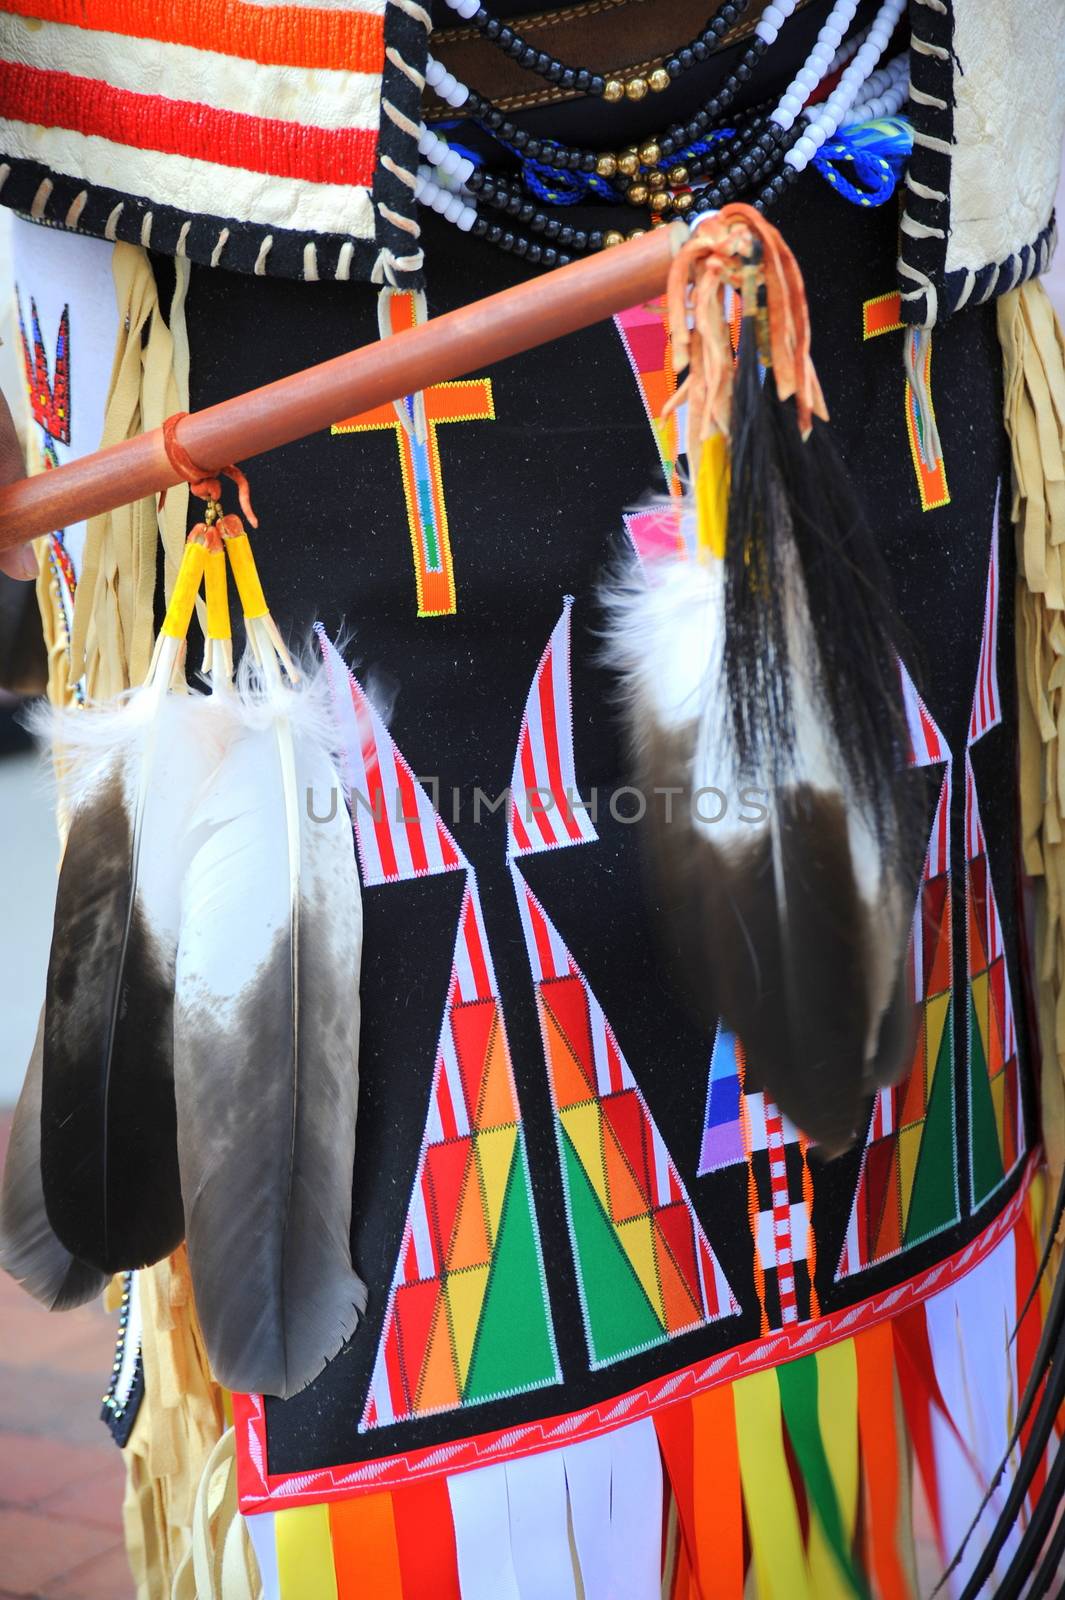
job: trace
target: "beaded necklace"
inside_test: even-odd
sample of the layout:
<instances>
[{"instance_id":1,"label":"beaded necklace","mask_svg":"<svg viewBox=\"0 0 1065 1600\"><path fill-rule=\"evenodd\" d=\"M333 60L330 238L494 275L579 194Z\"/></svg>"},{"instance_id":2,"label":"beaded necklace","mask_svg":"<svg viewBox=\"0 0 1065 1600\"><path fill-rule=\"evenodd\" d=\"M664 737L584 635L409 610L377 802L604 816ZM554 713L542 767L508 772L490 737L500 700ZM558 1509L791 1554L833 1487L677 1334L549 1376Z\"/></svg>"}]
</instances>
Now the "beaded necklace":
<instances>
[{"instance_id":1,"label":"beaded necklace","mask_svg":"<svg viewBox=\"0 0 1065 1600\"><path fill-rule=\"evenodd\" d=\"M804 64L771 110L757 109L737 119L733 128L722 126L721 88L686 124L673 124L662 137L620 152L600 154L529 135L431 57L425 81L453 108L463 110L521 160L527 184L532 170L542 191L545 179L581 174L589 191L650 209L652 225L695 211L714 210L742 195L763 212L780 198L849 117L893 115L909 88L904 56L878 73L876 69L903 11L905 0L883 0L871 27L845 45L842 39L857 10L858 0L836 0ZM461 229L535 265L553 267L644 233L647 229L584 229L548 216L510 179L490 173L423 124L419 132L419 149L428 164L419 170L415 197ZM767 7L755 27L768 48L798 1L782 0ZM530 231L532 238L478 212L479 201ZM848 184L834 184L859 203L880 203ZM815 90L839 77L821 103L810 103ZM886 199L891 172L882 166L879 190ZM701 178L708 180L697 194L689 185ZM828 176L830 162L818 160L819 169ZM841 159L838 147L832 146L832 159Z\"/></svg>"},{"instance_id":2,"label":"beaded necklace","mask_svg":"<svg viewBox=\"0 0 1065 1600\"><path fill-rule=\"evenodd\" d=\"M502 23L477 0L446 0L446 4L463 20L471 23L484 37L517 62L518 67L532 71L563 90L573 90L614 103L627 99L639 103L650 93L663 93L673 82L696 65L707 60L747 10L751 0L724 0L698 35L686 45L669 55L660 67L646 75L636 73L627 79L617 74L608 75L575 68L528 43L516 29ZM752 70L768 47L765 38L757 32L739 64ZM723 105L731 105L744 79L737 79L733 73L717 93Z\"/></svg>"},{"instance_id":3,"label":"beaded necklace","mask_svg":"<svg viewBox=\"0 0 1065 1600\"><path fill-rule=\"evenodd\" d=\"M460 85L454 74L446 74L452 94L463 91L460 102L446 95L449 104L460 104L491 133L534 159L540 158L550 146L550 164L562 169L605 175L612 161L616 170L634 175L639 165L629 168L626 163L626 153L601 152L534 137L511 121L491 102L466 85ZM663 158L667 159L697 140L727 113L741 87L750 81L753 68L747 60L748 51L724 82L696 113L685 122L674 122L654 141ZM775 40L783 23L795 9L798 0L778 0L766 8L755 26L758 60ZM427 75L431 87L437 87Z\"/></svg>"}]
</instances>

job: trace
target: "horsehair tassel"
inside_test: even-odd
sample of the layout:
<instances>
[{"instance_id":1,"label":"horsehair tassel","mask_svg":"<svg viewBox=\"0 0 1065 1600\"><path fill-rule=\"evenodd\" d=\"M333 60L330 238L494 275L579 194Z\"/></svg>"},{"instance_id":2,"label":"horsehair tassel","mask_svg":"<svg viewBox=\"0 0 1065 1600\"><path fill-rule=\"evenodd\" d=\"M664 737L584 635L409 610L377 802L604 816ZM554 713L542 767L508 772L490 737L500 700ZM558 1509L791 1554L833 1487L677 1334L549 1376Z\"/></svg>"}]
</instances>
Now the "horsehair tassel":
<instances>
[{"instance_id":1,"label":"horsehair tassel","mask_svg":"<svg viewBox=\"0 0 1065 1600\"><path fill-rule=\"evenodd\" d=\"M665 416L688 404L688 462L699 462L699 445L714 431L730 435L734 361L724 309L724 287L741 289L744 273L759 254L758 279L764 285L768 326L768 351L762 353L775 372L777 395L782 402L794 397L801 436L808 438L815 415L827 421L828 413L810 355L810 322L804 287L796 259L777 229L750 206L732 203L699 224L672 262L667 285L667 302L675 372L689 372L665 406Z\"/></svg>"},{"instance_id":2,"label":"horsehair tassel","mask_svg":"<svg viewBox=\"0 0 1065 1600\"><path fill-rule=\"evenodd\" d=\"M645 824L658 901L697 1011L708 1029L721 1025L742 1039L750 1087L761 1089L830 1157L860 1138L875 1088L896 1081L910 1059L911 1019L904 956L917 888L910 808L898 782L906 748L898 666L900 639L880 552L829 439L824 401L810 360L807 306L795 259L774 228L746 207L731 206L703 223L676 259L668 288L675 365L689 370L668 406L686 405L695 543L630 569L607 595L612 654L628 700L631 736L644 792L689 797L669 813L648 807ZM721 796L725 807L704 807L706 795ZM735 358L730 321L740 324Z\"/></svg>"}]
</instances>

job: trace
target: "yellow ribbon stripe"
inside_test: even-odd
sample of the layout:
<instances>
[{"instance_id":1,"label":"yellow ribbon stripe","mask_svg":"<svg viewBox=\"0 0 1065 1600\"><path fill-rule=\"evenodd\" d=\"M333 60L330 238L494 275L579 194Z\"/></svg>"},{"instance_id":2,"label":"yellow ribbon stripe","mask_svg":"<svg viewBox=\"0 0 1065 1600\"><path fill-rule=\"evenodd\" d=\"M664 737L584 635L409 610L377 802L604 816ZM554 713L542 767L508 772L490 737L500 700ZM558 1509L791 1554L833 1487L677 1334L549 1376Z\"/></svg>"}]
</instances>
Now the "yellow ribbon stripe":
<instances>
[{"instance_id":1,"label":"yellow ribbon stripe","mask_svg":"<svg viewBox=\"0 0 1065 1600\"><path fill-rule=\"evenodd\" d=\"M198 543L187 543L178 572L171 598L162 627L162 633L174 639L183 640L187 634L204 571L207 552L204 546Z\"/></svg>"},{"instance_id":2,"label":"yellow ribbon stripe","mask_svg":"<svg viewBox=\"0 0 1065 1600\"><path fill-rule=\"evenodd\" d=\"M275 1542L278 1564L278 1578L281 1600L338 1600L330 1528L330 1516L328 1503L290 1508L277 1513L275 1519Z\"/></svg>"},{"instance_id":3,"label":"yellow ribbon stripe","mask_svg":"<svg viewBox=\"0 0 1065 1600\"><path fill-rule=\"evenodd\" d=\"M242 534L224 539L244 613L247 619L261 618L269 613L247 535Z\"/></svg>"},{"instance_id":4,"label":"yellow ribbon stripe","mask_svg":"<svg viewBox=\"0 0 1065 1600\"><path fill-rule=\"evenodd\" d=\"M701 555L708 553L722 560L725 555L728 502L730 479L730 465L727 441L721 433L715 433L704 439L696 480L697 540Z\"/></svg>"},{"instance_id":5,"label":"yellow ribbon stripe","mask_svg":"<svg viewBox=\"0 0 1065 1600\"><path fill-rule=\"evenodd\" d=\"M740 1470L759 1600L813 1600L795 1495L785 1453L779 1389L775 1372L770 1369L735 1381L733 1388Z\"/></svg>"},{"instance_id":6,"label":"yellow ribbon stripe","mask_svg":"<svg viewBox=\"0 0 1065 1600\"><path fill-rule=\"evenodd\" d=\"M206 553L205 584L207 608L207 633L209 638L217 640L227 640L231 638L231 629L228 596L225 553L220 549Z\"/></svg>"},{"instance_id":7,"label":"yellow ribbon stripe","mask_svg":"<svg viewBox=\"0 0 1065 1600\"><path fill-rule=\"evenodd\" d=\"M849 1549L853 1550L858 1506L859 1482L857 1361L853 1341L845 1339L818 1352L815 1356L818 1382L818 1422L822 1443L838 1501L845 1540ZM854 1593L829 1545L818 1517L811 1516L808 1554L812 1588L819 1600L850 1600Z\"/></svg>"}]
</instances>

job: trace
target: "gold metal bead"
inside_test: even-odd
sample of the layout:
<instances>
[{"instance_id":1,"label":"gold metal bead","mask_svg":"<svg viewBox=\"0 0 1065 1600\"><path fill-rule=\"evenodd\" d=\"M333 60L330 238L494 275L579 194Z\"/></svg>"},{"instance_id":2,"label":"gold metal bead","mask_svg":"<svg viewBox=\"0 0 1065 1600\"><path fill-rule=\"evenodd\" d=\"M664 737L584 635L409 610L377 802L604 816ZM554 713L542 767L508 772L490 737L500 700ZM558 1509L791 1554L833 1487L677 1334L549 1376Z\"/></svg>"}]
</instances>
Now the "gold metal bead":
<instances>
[{"instance_id":1,"label":"gold metal bead","mask_svg":"<svg viewBox=\"0 0 1065 1600\"><path fill-rule=\"evenodd\" d=\"M690 191L672 196L672 206L675 211L680 214L684 214L690 210L694 204L695 197Z\"/></svg>"},{"instance_id":2,"label":"gold metal bead","mask_svg":"<svg viewBox=\"0 0 1065 1600\"><path fill-rule=\"evenodd\" d=\"M628 235L628 240L633 240L645 236L647 229L639 228L630 231Z\"/></svg>"},{"instance_id":3,"label":"gold metal bead","mask_svg":"<svg viewBox=\"0 0 1065 1600\"><path fill-rule=\"evenodd\" d=\"M649 200L650 209L654 212L663 212L671 206L672 198L668 192L664 191L652 193Z\"/></svg>"},{"instance_id":4,"label":"gold metal bead","mask_svg":"<svg viewBox=\"0 0 1065 1600\"><path fill-rule=\"evenodd\" d=\"M647 80L651 90L656 93L660 93L666 90L672 81L668 72L661 66L652 72Z\"/></svg>"},{"instance_id":5,"label":"gold metal bead","mask_svg":"<svg viewBox=\"0 0 1065 1600\"><path fill-rule=\"evenodd\" d=\"M647 180L649 186L652 191L664 190L667 186L667 179L665 174L656 170L649 174Z\"/></svg>"},{"instance_id":6,"label":"gold metal bead","mask_svg":"<svg viewBox=\"0 0 1065 1600\"><path fill-rule=\"evenodd\" d=\"M606 230L603 235L603 248L609 248L621 244L624 240L624 236L619 230Z\"/></svg>"},{"instance_id":7,"label":"gold metal bead","mask_svg":"<svg viewBox=\"0 0 1065 1600\"><path fill-rule=\"evenodd\" d=\"M649 93L647 78L637 77L628 81L624 87L625 96L632 101L641 101Z\"/></svg>"},{"instance_id":8,"label":"gold metal bead","mask_svg":"<svg viewBox=\"0 0 1065 1600\"><path fill-rule=\"evenodd\" d=\"M661 151L659 146L655 141L650 141L641 146L638 151L641 162L647 166L657 166L661 158Z\"/></svg>"},{"instance_id":9,"label":"gold metal bead","mask_svg":"<svg viewBox=\"0 0 1065 1600\"><path fill-rule=\"evenodd\" d=\"M631 177L638 173L640 165L639 157L635 150L627 150L617 157L617 170L624 175Z\"/></svg>"},{"instance_id":10,"label":"gold metal bead","mask_svg":"<svg viewBox=\"0 0 1065 1600\"><path fill-rule=\"evenodd\" d=\"M604 154L598 158L596 165L597 174L604 178L609 178L614 176L618 169L618 163L616 157L611 154Z\"/></svg>"},{"instance_id":11,"label":"gold metal bead","mask_svg":"<svg viewBox=\"0 0 1065 1600\"><path fill-rule=\"evenodd\" d=\"M675 187L679 187L687 184L689 180L689 173L687 168L682 165L678 165L669 171L668 177L670 185Z\"/></svg>"},{"instance_id":12,"label":"gold metal bead","mask_svg":"<svg viewBox=\"0 0 1065 1600\"><path fill-rule=\"evenodd\" d=\"M630 186L626 193L626 199L629 204L635 206L642 206L648 203L649 189L645 183L637 183Z\"/></svg>"},{"instance_id":13,"label":"gold metal bead","mask_svg":"<svg viewBox=\"0 0 1065 1600\"><path fill-rule=\"evenodd\" d=\"M623 82L618 79L608 79L604 85L603 98L610 103L615 103L624 98L626 90Z\"/></svg>"}]
</instances>

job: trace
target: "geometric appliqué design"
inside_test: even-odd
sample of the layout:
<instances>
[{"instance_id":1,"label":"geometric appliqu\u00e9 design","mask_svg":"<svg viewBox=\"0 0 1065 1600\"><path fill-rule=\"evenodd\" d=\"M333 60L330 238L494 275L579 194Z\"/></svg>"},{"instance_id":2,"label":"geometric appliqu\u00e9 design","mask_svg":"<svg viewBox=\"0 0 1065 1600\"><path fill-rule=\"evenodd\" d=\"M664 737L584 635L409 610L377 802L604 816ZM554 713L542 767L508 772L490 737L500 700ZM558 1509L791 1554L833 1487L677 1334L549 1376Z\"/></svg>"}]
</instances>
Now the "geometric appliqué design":
<instances>
[{"instance_id":1,"label":"geometric appliqu\u00e9 design","mask_svg":"<svg viewBox=\"0 0 1065 1600\"><path fill-rule=\"evenodd\" d=\"M68 305L63 307L57 333L54 360L50 369L35 300L30 297L32 345L27 333L20 295L16 292L21 345L30 411L41 432L42 461L46 469L59 466L56 442L69 445L71 438L70 314ZM73 562L65 542L64 529L49 534L47 550L50 568L55 584L68 651L77 581ZM85 697L84 681L79 681L74 687L75 698L81 703Z\"/></svg>"},{"instance_id":2,"label":"geometric appliqu\u00e9 design","mask_svg":"<svg viewBox=\"0 0 1065 1600\"><path fill-rule=\"evenodd\" d=\"M755 1283L760 1307L762 1332L807 1319L820 1313L814 1283L815 1243L812 1225L812 1182L808 1159L809 1143L764 1092L745 1089L745 1060L741 1040L719 1025L712 1053L699 1168L699 1176L745 1163L748 1182L748 1208L755 1258Z\"/></svg>"},{"instance_id":3,"label":"geometric appliqu\u00e9 design","mask_svg":"<svg viewBox=\"0 0 1065 1600\"><path fill-rule=\"evenodd\" d=\"M578 794L574 758L571 695L571 600L568 596L536 670L523 714L512 776L508 818L508 859L567 846L597 842L597 835L588 810Z\"/></svg>"},{"instance_id":4,"label":"geometric appliqu\u00e9 design","mask_svg":"<svg viewBox=\"0 0 1065 1600\"><path fill-rule=\"evenodd\" d=\"M560 1381L526 1152L507 1039L472 871L467 885L424 1138L362 1427L369 1428L516 1394Z\"/></svg>"},{"instance_id":5,"label":"geometric appliqu\u00e9 design","mask_svg":"<svg viewBox=\"0 0 1065 1600\"><path fill-rule=\"evenodd\" d=\"M546 914L515 868L513 873L533 972L574 1255L591 1366L598 1368L738 1311L737 1301L710 1247L678 1173L601 1007Z\"/></svg>"},{"instance_id":6,"label":"geometric appliqu\u00e9 design","mask_svg":"<svg viewBox=\"0 0 1065 1600\"><path fill-rule=\"evenodd\" d=\"M677 377L673 364L667 305L664 297L646 304L630 308L614 317L615 325L636 381L655 440L667 489L671 495L680 493L677 464L684 437L684 407L663 418L664 407L676 391Z\"/></svg>"},{"instance_id":7,"label":"geometric appliqu\u00e9 design","mask_svg":"<svg viewBox=\"0 0 1065 1600\"><path fill-rule=\"evenodd\" d=\"M69 445L71 437L69 307L64 306L58 328L54 360L51 371L40 327L36 302L31 298L32 349L27 333L19 297L18 306L21 344L31 413L50 441L58 441ZM52 465L58 464L53 455Z\"/></svg>"},{"instance_id":8,"label":"geometric appliqu\u00e9 design","mask_svg":"<svg viewBox=\"0 0 1065 1600\"><path fill-rule=\"evenodd\" d=\"M999 917L971 764L966 756L966 783L968 994L968 1042L971 1196L974 1208L982 1204L1004 1182L1025 1153L1025 1136L1014 1010Z\"/></svg>"},{"instance_id":9,"label":"geometric appliqu\u00e9 design","mask_svg":"<svg viewBox=\"0 0 1065 1600\"><path fill-rule=\"evenodd\" d=\"M394 405L390 401L331 425L332 435L392 430L396 439L413 556L418 617L451 616L457 612L456 578L438 439L439 427L448 423L496 420L491 379L479 378L441 382ZM410 292L392 291L383 300L380 307L391 334L407 332L421 322L425 299Z\"/></svg>"},{"instance_id":10,"label":"geometric appliqu\u00e9 design","mask_svg":"<svg viewBox=\"0 0 1065 1600\"><path fill-rule=\"evenodd\" d=\"M981 647L967 741L965 786L968 1087L970 1151L970 1198L975 1209L1005 1181L1025 1153L1025 1133L1015 1016L999 911L992 880L973 767L968 751L1003 720L997 673L999 589L999 515L1000 485L997 493L990 546Z\"/></svg>"},{"instance_id":11,"label":"geometric appliqu\u00e9 design","mask_svg":"<svg viewBox=\"0 0 1065 1600\"><path fill-rule=\"evenodd\" d=\"M319 625L318 633L338 737L338 757L352 815L362 888L389 892L405 882L459 870L466 876L421 1148L360 1430L512 1395L560 1381L525 1142L502 1009L475 875L375 708Z\"/></svg>"},{"instance_id":12,"label":"geometric appliqu\u00e9 design","mask_svg":"<svg viewBox=\"0 0 1065 1600\"><path fill-rule=\"evenodd\" d=\"M890 1258L956 1223L960 1214L955 1136L955 1101L951 844L952 753L901 663L904 708L910 735L909 766L945 765L928 841L906 957L908 992L913 1009L913 1058L909 1072L896 1086L879 1090L875 1098L837 1275L839 1280Z\"/></svg>"}]
</instances>

